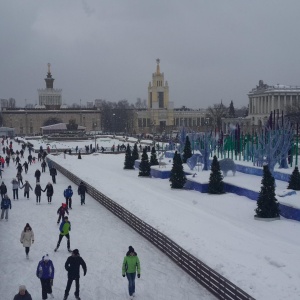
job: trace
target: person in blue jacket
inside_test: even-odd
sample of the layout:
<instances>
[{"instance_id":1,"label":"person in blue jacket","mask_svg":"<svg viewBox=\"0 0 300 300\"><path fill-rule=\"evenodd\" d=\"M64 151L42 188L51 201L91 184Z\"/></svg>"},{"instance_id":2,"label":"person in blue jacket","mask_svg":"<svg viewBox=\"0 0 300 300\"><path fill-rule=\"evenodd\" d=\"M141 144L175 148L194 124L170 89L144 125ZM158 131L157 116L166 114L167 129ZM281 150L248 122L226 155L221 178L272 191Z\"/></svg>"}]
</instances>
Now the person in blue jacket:
<instances>
[{"instance_id":1,"label":"person in blue jacket","mask_svg":"<svg viewBox=\"0 0 300 300\"><path fill-rule=\"evenodd\" d=\"M8 210L11 209L11 201L9 197L8 197L6 193L1 201L1 211L2 209L1 217L1 221L4 217L4 213L5 214L5 218L7 222L8 220Z\"/></svg>"},{"instance_id":2,"label":"person in blue jacket","mask_svg":"<svg viewBox=\"0 0 300 300\"><path fill-rule=\"evenodd\" d=\"M69 233L71 230L71 223L69 221L67 216L65 216L61 224L59 229L60 231L59 239L57 245L57 247L53 250L56 252L60 245L61 241L64 236L67 238L67 247L69 252L73 252L70 249L70 238Z\"/></svg>"},{"instance_id":3,"label":"person in blue jacket","mask_svg":"<svg viewBox=\"0 0 300 300\"><path fill-rule=\"evenodd\" d=\"M69 185L67 189L64 190L64 196L66 200L67 207L70 209L72 209L72 200L73 192L71 186Z\"/></svg>"},{"instance_id":4,"label":"person in blue jacket","mask_svg":"<svg viewBox=\"0 0 300 300\"><path fill-rule=\"evenodd\" d=\"M42 257L42 259L38 264L36 272L36 276L40 279L42 288L42 300L47 299L47 294L50 294L51 297L54 298L52 291L53 282L55 269L53 263L50 259L49 255L47 254Z\"/></svg>"}]
</instances>

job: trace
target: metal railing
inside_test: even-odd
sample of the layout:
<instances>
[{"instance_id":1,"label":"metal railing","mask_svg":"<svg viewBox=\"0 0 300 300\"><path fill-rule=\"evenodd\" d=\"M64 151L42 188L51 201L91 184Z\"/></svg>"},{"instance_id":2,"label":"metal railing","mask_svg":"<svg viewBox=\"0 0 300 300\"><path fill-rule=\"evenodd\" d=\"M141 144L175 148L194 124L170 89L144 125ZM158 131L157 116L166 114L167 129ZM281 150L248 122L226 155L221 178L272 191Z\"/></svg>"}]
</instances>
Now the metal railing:
<instances>
[{"instance_id":1,"label":"metal railing","mask_svg":"<svg viewBox=\"0 0 300 300\"><path fill-rule=\"evenodd\" d=\"M100 192L92 186L72 173L53 161L51 161L54 167L65 176L77 185L82 181L83 181L87 188L88 194L119 218L144 237L158 248L174 262L199 283L219 299L230 300L256 300L231 282L188 252L172 240L118 204ZM46 160L50 160L48 156Z\"/></svg>"}]
</instances>

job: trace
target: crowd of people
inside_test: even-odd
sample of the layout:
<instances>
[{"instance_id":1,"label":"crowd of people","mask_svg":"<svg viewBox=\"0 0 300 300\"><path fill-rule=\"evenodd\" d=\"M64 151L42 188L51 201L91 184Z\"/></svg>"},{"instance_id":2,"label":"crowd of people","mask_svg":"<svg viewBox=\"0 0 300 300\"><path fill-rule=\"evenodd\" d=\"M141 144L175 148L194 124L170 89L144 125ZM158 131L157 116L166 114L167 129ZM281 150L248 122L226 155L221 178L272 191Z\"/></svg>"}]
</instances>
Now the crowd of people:
<instances>
[{"instance_id":1,"label":"crowd of people","mask_svg":"<svg viewBox=\"0 0 300 300\"><path fill-rule=\"evenodd\" d=\"M32 155L33 149L22 144L22 151L13 151L13 143L11 140L8 147L3 147L3 154L7 154L3 164L0 158L0 169L3 173L3 168L16 168L17 175L11 181L13 201L19 201L19 189L24 189L24 196L25 200L30 200L30 190L34 192L37 205L41 204L42 192L46 193L48 205L52 203L52 198L54 194L54 185L56 182L57 171L50 161L46 160L47 152L40 149L37 162ZM69 294L73 281L75 281L75 299L80 300L80 287L79 282L81 265L84 277L87 272L87 266L84 260L80 255L78 249L71 250L70 239L71 223L68 216L72 205L73 190L70 184L64 191L63 195L66 199L57 210L59 229L59 235L57 244L54 251L57 251L64 237L66 237L68 251L72 254L67 259L65 263L65 269L68 274L68 278L64 294L64 300L68 299ZM49 253L45 253L37 264L36 275L39 279L41 283L41 289L42 299L54 298L52 291L55 272L55 267ZM140 264L139 259L134 249L130 246L122 265L122 275L128 279L128 292L131 300L135 295L135 280L136 274L140 279ZM1 202L1 220L8 220L8 214L12 207L12 204L6 184L8 178L4 177L0 186ZM27 221L25 227L21 230L20 243L24 246L26 259L29 259L30 248L34 244L35 238L33 229ZM27 300L33 300L25 285L20 285L18 294L15 295L14 300L24 299ZM81 205L86 205L85 198L88 189L82 180L77 189ZM35 182L35 186L33 190L33 177L31 184L29 183L28 172L29 168L35 167L38 161L41 163L42 173L38 167L34 172ZM41 176L47 176L46 167L48 165L52 183L49 181L43 189L41 185ZM24 156L26 152L27 149L29 153L26 161ZM2 140L2 144L8 143L8 138ZM23 173L24 171L26 179L23 184ZM9 164L12 159L13 164ZM62 194L57 197L62 197Z\"/></svg>"}]
</instances>

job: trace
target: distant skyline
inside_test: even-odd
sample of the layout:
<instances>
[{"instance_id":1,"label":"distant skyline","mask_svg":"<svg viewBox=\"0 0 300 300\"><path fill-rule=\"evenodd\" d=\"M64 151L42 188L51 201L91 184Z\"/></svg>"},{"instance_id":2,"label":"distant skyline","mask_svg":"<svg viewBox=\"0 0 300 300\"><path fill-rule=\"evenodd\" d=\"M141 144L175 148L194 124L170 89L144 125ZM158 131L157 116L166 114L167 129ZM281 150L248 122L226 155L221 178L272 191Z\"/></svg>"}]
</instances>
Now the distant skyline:
<instances>
[{"instance_id":1,"label":"distant skyline","mask_svg":"<svg viewBox=\"0 0 300 300\"><path fill-rule=\"evenodd\" d=\"M62 102L70 105L77 103L105 99L110 102L125 99L134 104L137 98L147 99L147 88L156 69L156 59L160 58L160 70L164 73L170 89L170 101L174 102L175 107L205 108L221 101L228 106L232 100L236 108L248 105L248 93L262 80L269 85L279 84L300 86L300 40L298 36L300 25L300 0L253 0L249 1L231 0L186 0L155 0L151 1L129 0L53 0L49 1L31 0L21 1L2 1L0 13L0 98L16 98L16 106L25 106L25 102L35 104L39 103L37 89L45 88L45 79L47 71L47 63L51 63L51 70L54 80L54 88L62 88Z\"/></svg>"}]
</instances>

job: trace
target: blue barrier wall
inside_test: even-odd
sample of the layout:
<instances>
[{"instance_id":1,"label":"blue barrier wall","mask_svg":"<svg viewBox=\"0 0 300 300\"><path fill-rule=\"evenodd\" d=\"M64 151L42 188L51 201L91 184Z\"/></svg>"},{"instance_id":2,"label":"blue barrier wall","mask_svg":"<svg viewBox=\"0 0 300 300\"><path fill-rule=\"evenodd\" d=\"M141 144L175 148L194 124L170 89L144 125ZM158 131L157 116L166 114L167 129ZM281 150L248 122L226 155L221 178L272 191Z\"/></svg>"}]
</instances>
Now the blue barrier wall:
<instances>
[{"instance_id":1,"label":"blue barrier wall","mask_svg":"<svg viewBox=\"0 0 300 300\"><path fill-rule=\"evenodd\" d=\"M285 205L280 203L279 205L280 211L280 215L281 215L286 218L291 219L298 221L300 221L300 209Z\"/></svg>"}]
</instances>

